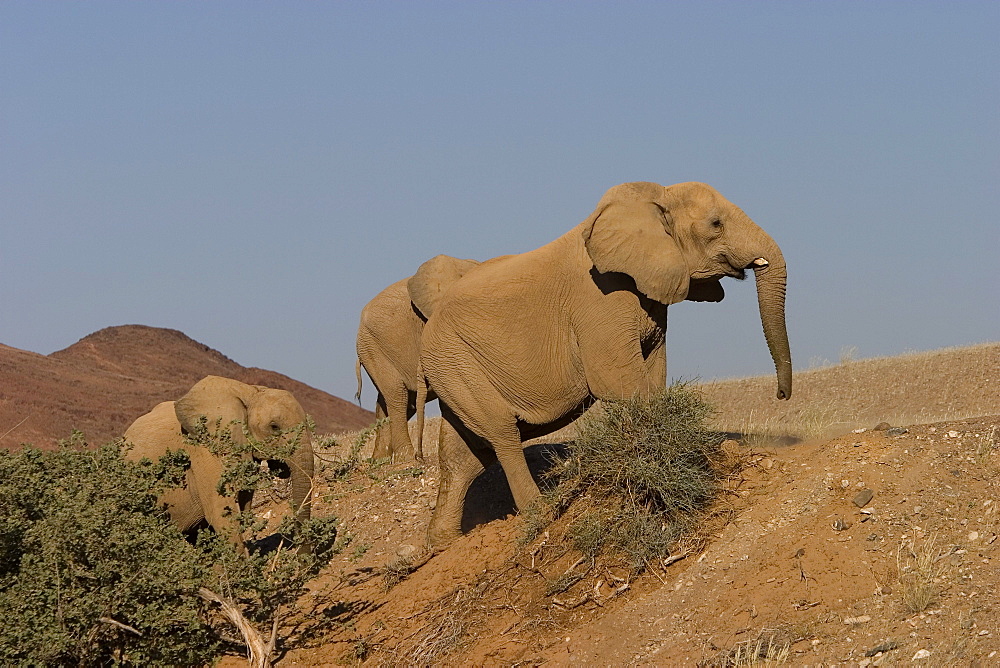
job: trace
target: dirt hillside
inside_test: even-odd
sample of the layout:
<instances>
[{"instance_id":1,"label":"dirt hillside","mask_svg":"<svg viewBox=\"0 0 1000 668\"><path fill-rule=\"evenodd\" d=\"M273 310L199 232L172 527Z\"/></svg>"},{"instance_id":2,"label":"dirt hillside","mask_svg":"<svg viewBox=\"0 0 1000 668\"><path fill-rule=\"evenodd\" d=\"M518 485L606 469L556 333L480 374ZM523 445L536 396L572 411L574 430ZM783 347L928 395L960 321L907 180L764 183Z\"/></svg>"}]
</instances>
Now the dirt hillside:
<instances>
[{"instance_id":1,"label":"dirt hillside","mask_svg":"<svg viewBox=\"0 0 1000 668\"><path fill-rule=\"evenodd\" d=\"M69 347L46 356L0 344L0 447L11 448L26 442L49 448L59 439L68 437L74 428L83 431L90 443L102 443L118 437L133 420L163 400L175 399L205 375L222 375L250 383L291 390L324 433L360 428L372 422L375 416L354 404L272 371L245 367L176 330L133 325L106 328L89 335Z\"/></svg>"},{"instance_id":2,"label":"dirt hillside","mask_svg":"<svg viewBox=\"0 0 1000 668\"><path fill-rule=\"evenodd\" d=\"M277 666L390 665L602 666L853 665L995 665L1000 657L1000 516L997 506L1000 465L1000 405L994 400L1000 380L996 344L881 360L863 360L797 375L795 392L812 387L815 401L867 424L832 439L759 439L748 433L733 452L744 463L698 534L662 563L636 579L614 562L588 563L555 539L559 524L524 544L524 518L510 515L513 505L499 469L490 469L470 489L464 524L469 533L446 550L425 561L419 555L435 498L439 472L433 453L425 465L362 466L346 479L332 477L328 465L321 483L319 514L337 514L352 540L284 624L285 650ZM741 398L737 411L767 412L773 403L772 377L735 382L763 387ZM344 458L350 439L341 439L319 455L331 464ZM527 448L534 471L545 469L547 444ZM918 413L925 405L933 424L901 423L892 416ZM723 414L720 421L749 424L745 416ZM881 398L897 394L904 398L894 404ZM222 665L244 665L235 657ZM810 401L801 410L818 410Z\"/></svg>"}]
</instances>

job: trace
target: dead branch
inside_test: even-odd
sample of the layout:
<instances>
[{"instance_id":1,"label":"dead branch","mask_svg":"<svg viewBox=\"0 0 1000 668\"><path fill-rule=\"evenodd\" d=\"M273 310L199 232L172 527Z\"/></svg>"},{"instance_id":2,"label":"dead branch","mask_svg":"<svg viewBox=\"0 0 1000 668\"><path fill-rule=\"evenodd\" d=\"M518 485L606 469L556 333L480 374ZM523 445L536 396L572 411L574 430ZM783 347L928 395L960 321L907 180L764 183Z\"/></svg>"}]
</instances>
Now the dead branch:
<instances>
[{"instance_id":1,"label":"dead branch","mask_svg":"<svg viewBox=\"0 0 1000 668\"><path fill-rule=\"evenodd\" d=\"M233 602L204 587L199 587L198 594L203 600L220 605L222 614L234 624L240 632L248 649L249 655L249 662L252 668L272 668L271 656L274 651L276 642L278 619L276 614L272 624L271 639L265 643L264 639L245 617L237 605Z\"/></svg>"},{"instance_id":2,"label":"dead branch","mask_svg":"<svg viewBox=\"0 0 1000 668\"><path fill-rule=\"evenodd\" d=\"M114 626L130 632L141 637L143 636L142 632L128 625L108 617L101 617L97 620L102 623Z\"/></svg>"}]
</instances>

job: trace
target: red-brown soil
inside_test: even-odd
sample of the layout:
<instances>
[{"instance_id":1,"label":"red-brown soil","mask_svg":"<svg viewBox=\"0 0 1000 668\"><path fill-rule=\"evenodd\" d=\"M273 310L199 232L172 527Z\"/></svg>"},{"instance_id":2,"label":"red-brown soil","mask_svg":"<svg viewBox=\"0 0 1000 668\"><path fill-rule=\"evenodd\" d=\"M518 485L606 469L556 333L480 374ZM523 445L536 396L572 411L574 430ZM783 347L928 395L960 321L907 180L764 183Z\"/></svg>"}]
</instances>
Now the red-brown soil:
<instances>
[{"instance_id":1,"label":"red-brown soil","mask_svg":"<svg viewBox=\"0 0 1000 668\"><path fill-rule=\"evenodd\" d=\"M270 370L243 367L229 358L175 330L135 325L109 327L87 336L71 346L46 356L0 344L0 448L12 448L28 442L43 448L53 447L59 439L68 438L74 428L83 432L90 444L101 444L121 435L132 421L162 401L176 399L205 375L218 375L293 392L322 433L361 428L374 420L373 414L349 402Z\"/></svg>"}]
</instances>

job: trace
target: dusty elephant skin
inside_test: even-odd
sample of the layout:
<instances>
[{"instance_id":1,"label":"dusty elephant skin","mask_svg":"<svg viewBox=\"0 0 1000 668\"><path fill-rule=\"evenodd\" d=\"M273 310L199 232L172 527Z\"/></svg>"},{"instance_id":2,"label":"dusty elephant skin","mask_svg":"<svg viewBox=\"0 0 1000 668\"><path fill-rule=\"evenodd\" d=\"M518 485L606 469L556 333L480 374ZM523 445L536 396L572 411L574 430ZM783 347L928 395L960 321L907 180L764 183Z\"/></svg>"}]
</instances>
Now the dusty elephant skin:
<instances>
[{"instance_id":1,"label":"dusty elephant skin","mask_svg":"<svg viewBox=\"0 0 1000 668\"><path fill-rule=\"evenodd\" d=\"M229 378L209 376L195 384L180 400L160 403L153 410L137 419L124 434L125 440L133 445L126 457L133 461L161 458L168 450L186 450L191 460L184 487L166 491L162 499L174 524L184 531L192 529L205 522L218 532L228 534L235 542L243 542L235 515L252 501L252 492L233 496L220 495L217 486L224 469L223 462L207 448L185 444L184 435L196 429L202 416L207 417L210 430L219 419L223 428L235 423L245 426L254 439L264 441L303 423L307 416L298 401L287 391L246 384ZM299 520L309 519L311 512L311 494L314 465L312 445L307 431L303 436L291 460L283 462L290 471L291 499ZM233 441L245 443L243 429L233 428Z\"/></svg>"},{"instance_id":2,"label":"dusty elephant skin","mask_svg":"<svg viewBox=\"0 0 1000 668\"><path fill-rule=\"evenodd\" d=\"M507 257L477 267L453 284L427 312L422 305L422 285L416 276L408 282L412 303L429 315L421 341L420 365L424 382L417 389L418 422L422 424L424 397L428 386L437 394L447 426L440 445L441 477L436 508L428 533L428 544L438 549L458 536L465 495L473 479L488 465L499 459L519 509L523 509L539 495L521 449L522 440L556 430L580 414L591 402L647 395L665 385L665 334L667 305L681 301L722 301L722 277L744 278L747 268L755 271L761 322L777 373L779 399L790 398L792 369L784 315L786 265L778 245L740 209L707 184L684 183L666 187L639 181L610 188L589 217L560 238L534 251Z\"/></svg>"},{"instance_id":3,"label":"dusty elephant skin","mask_svg":"<svg viewBox=\"0 0 1000 668\"><path fill-rule=\"evenodd\" d=\"M372 458L400 461L414 457L414 449L406 423L415 413L419 343L427 315L412 304L407 288L408 278L392 284L375 296L362 310L356 344L358 360L356 371L358 383L356 398L361 399L361 367L365 369L377 390L376 419L388 418L388 427L378 430ZM434 304L448 287L470 269L478 265L478 261L439 255L422 264L417 273L424 291L421 301L426 305Z\"/></svg>"}]
</instances>

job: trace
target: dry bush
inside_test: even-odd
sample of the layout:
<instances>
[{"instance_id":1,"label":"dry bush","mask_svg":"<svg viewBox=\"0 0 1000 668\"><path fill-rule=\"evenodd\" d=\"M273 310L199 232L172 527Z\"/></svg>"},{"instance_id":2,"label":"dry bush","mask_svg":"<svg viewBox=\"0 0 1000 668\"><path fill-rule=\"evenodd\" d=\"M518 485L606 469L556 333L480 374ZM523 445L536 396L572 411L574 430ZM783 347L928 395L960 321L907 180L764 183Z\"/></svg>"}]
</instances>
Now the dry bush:
<instances>
[{"instance_id":1,"label":"dry bush","mask_svg":"<svg viewBox=\"0 0 1000 668\"><path fill-rule=\"evenodd\" d=\"M442 659L465 645L470 639L469 630L484 618L487 607L484 597L492 582L481 576L477 581L466 587L457 587L431 605L426 623L408 637L388 654L379 657L379 665L421 666L442 665Z\"/></svg>"},{"instance_id":2,"label":"dry bush","mask_svg":"<svg viewBox=\"0 0 1000 668\"><path fill-rule=\"evenodd\" d=\"M551 514L563 514L576 504L567 533L576 548L589 558L606 551L626 555L637 572L668 555L673 544L694 525L719 492L725 473L716 465L728 461L720 447L724 435L705 427L712 410L699 393L682 384L676 384L646 400L636 399L604 403L600 412L591 413L579 426L579 435L566 454L558 457L552 471L561 479L547 498ZM547 516L544 506L529 511L526 524L540 528Z\"/></svg>"},{"instance_id":3,"label":"dry bush","mask_svg":"<svg viewBox=\"0 0 1000 668\"><path fill-rule=\"evenodd\" d=\"M698 668L769 668L775 666L785 665L789 660L791 642L788 638L788 634L781 631L771 630L760 630L755 637L737 644L733 649L721 651L715 658L700 663Z\"/></svg>"},{"instance_id":4,"label":"dry bush","mask_svg":"<svg viewBox=\"0 0 1000 668\"><path fill-rule=\"evenodd\" d=\"M920 541L914 539L898 547L896 562L902 605L910 613L922 612L937 600L941 590L940 583L944 571L943 554L937 547L936 536Z\"/></svg>"}]
</instances>

